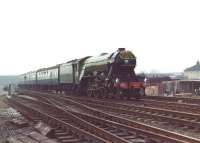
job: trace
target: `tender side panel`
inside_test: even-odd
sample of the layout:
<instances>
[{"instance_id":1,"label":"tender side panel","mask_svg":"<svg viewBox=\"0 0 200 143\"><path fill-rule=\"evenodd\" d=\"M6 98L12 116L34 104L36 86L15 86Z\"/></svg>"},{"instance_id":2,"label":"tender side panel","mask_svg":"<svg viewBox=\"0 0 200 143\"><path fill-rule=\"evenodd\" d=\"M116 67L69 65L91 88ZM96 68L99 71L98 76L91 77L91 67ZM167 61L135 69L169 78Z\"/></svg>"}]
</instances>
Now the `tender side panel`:
<instances>
[{"instance_id":1,"label":"tender side panel","mask_svg":"<svg viewBox=\"0 0 200 143\"><path fill-rule=\"evenodd\" d=\"M60 67L60 83L63 84L72 84L73 82L73 68L72 63L64 63L66 64L61 64Z\"/></svg>"},{"instance_id":2,"label":"tender side panel","mask_svg":"<svg viewBox=\"0 0 200 143\"><path fill-rule=\"evenodd\" d=\"M107 65L110 61L110 54L104 54L106 55L101 55L97 57L93 57L89 58L85 61L85 73L86 75L95 71L103 71L107 70Z\"/></svg>"}]
</instances>

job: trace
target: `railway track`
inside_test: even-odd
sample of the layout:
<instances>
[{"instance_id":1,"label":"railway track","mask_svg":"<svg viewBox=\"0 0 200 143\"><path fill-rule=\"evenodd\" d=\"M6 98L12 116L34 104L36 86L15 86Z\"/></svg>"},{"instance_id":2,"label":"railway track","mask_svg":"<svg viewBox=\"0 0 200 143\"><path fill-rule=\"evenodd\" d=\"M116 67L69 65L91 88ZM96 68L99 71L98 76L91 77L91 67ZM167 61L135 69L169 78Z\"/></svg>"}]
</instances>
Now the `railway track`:
<instances>
[{"instance_id":1,"label":"railway track","mask_svg":"<svg viewBox=\"0 0 200 143\"><path fill-rule=\"evenodd\" d=\"M37 101L36 101L29 99L25 99L25 100L18 97L19 98L9 99L10 104L24 115L30 119L34 121L40 121L40 120L48 124L55 129L55 135L60 142L65 143L94 143L109 143L109 141L107 141L95 135L88 132L88 130L93 130L95 129L90 126L92 125L87 124L86 125L84 121L76 120L78 119L73 116L72 117L70 113L63 113L62 110L48 104ZM78 126L80 127L78 129L77 125ZM81 127L81 125L83 126L85 127ZM78 122L77 124L75 123Z\"/></svg>"},{"instance_id":2,"label":"railway track","mask_svg":"<svg viewBox=\"0 0 200 143\"><path fill-rule=\"evenodd\" d=\"M184 97L175 97L161 96L144 96L144 99L148 99L153 100L160 101L175 102L184 103L195 104L199 105L200 103L200 98L196 98Z\"/></svg>"},{"instance_id":3,"label":"railway track","mask_svg":"<svg viewBox=\"0 0 200 143\"><path fill-rule=\"evenodd\" d=\"M124 125L110 121L92 116L93 115L82 114L84 113L78 112L74 113L74 111L71 111L72 113L77 115L78 116L83 118L88 121L92 123L96 126L100 125L99 127L107 133L107 136L104 132L104 134L100 133L99 136L103 135L104 138L106 138L112 142L121 143L129 143L133 142L133 143L137 142L141 142L141 140L142 140L146 142L157 142L156 139L154 141L148 138L148 141L142 136L140 136L136 135L136 132L141 134L142 132L144 135L144 131ZM33 101L29 101L29 106L34 107L34 106L38 108L39 109L41 109L41 107L38 107L39 103L37 102L35 100ZM19 102L24 104L28 104L22 100L21 100L17 102ZM145 134L149 134L152 136L156 136L151 133L145 132ZM94 131L97 130L99 133L99 130L98 129L93 129ZM66 120L67 117L62 117ZM85 122L85 126L89 127L88 126ZM30 98L28 99L24 99L26 100L30 100ZM179 140L173 140L175 142ZM77 117L75 121L77 122ZM42 103L42 104L46 104L47 103ZM56 103L55 101L52 103ZM54 107L55 108L57 105L54 106ZM163 138L165 137L161 137L159 138ZM49 99L46 100L50 101ZM32 103L35 102L35 104ZM172 139L169 140L172 141ZM158 136L157 134L156 137ZM41 101L40 103L41 105ZM50 106L49 104L48 106ZM54 110L53 108L52 110ZM67 112L66 110L65 112ZM58 116L60 116L59 114ZM72 114L71 116L73 116ZM15 100L16 102L16 99Z\"/></svg>"},{"instance_id":4,"label":"railway track","mask_svg":"<svg viewBox=\"0 0 200 143\"><path fill-rule=\"evenodd\" d=\"M153 97L144 97L144 99L140 99L139 102L134 99L132 100L130 99L129 101L127 100L124 101L116 99L105 99L113 102L113 100L118 103L122 103L130 105L131 104L140 105L148 107L160 108L163 109L179 111L184 112L198 114L200 114L200 99L193 99L185 97L168 97L157 96Z\"/></svg>"},{"instance_id":5,"label":"railway track","mask_svg":"<svg viewBox=\"0 0 200 143\"><path fill-rule=\"evenodd\" d=\"M96 119L100 118L101 119L107 120L121 125L125 125L136 129L143 129L143 132L138 133L138 131L135 131L136 134L141 134L139 135L145 137L143 138L154 140L154 142L158 142L158 140L161 142L182 142L195 143L200 142L198 139L196 139L186 136L172 132L158 128L146 125L141 123L135 122L134 121L127 118L112 114L107 112L103 112L100 110L98 110L82 104L71 99L65 99L61 97L57 96L55 98L55 94L37 93L38 94L43 95L41 96L37 96L37 98L42 97L45 101L44 97L49 103L54 104L56 104L55 103L61 107L65 108L65 110L71 110L70 112L75 115L81 117L85 120L90 116L93 115L90 118L90 119L95 117L92 117L94 116L98 117ZM107 124L106 123L102 124L100 124L100 121L97 123L101 125ZM86 115L82 115L84 112ZM92 121L96 123L98 122L96 121ZM76 112L77 113L72 113L72 112ZM49 95L46 97L44 96ZM90 120L87 121L90 122Z\"/></svg>"},{"instance_id":6,"label":"railway track","mask_svg":"<svg viewBox=\"0 0 200 143\"><path fill-rule=\"evenodd\" d=\"M177 132L183 133L183 131L189 136L193 135L195 137L199 138L200 123L199 122L199 115L197 114L193 114L183 113L166 110L157 109L131 105L118 104L111 102L95 100L79 99L76 98L76 101L78 101L82 103L91 107L99 109L105 112L109 112L116 115L128 118L134 120L154 125L155 126L167 128Z\"/></svg>"},{"instance_id":7,"label":"railway track","mask_svg":"<svg viewBox=\"0 0 200 143\"><path fill-rule=\"evenodd\" d=\"M128 101L128 100L111 99L106 99L106 101L108 101L122 104L127 105L135 105L149 107L160 109L164 109L168 110L184 112L194 114L200 114L200 104L188 103L182 102L178 102L181 100L177 100L177 103L176 100L173 102L161 100L155 99L141 99L136 101L135 99L133 100ZM85 97L82 99L87 98L89 97ZM100 99L102 99L101 97Z\"/></svg>"},{"instance_id":8,"label":"railway track","mask_svg":"<svg viewBox=\"0 0 200 143\"><path fill-rule=\"evenodd\" d=\"M156 103L155 105L152 105L152 103L134 102L130 102L129 104L121 102L114 102L110 100L110 101L103 99L85 98L70 96L64 96L71 99L74 99L80 102L83 102L87 104L91 104L93 103L103 105L105 106L116 107L123 110L123 109L127 111L127 113L130 111L136 111L140 112L140 111L144 113L145 112L149 113L151 112L154 114L159 114L163 115L163 116L168 114L172 117L173 116L177 118L183 119L185 118L188 120L192 120L198 122L200 121L200 115L196 113L190 113L183 111L185 112L176 111L180 109L176 109L178 108L182 108L178 106L173 107L175 108L169 108L172 110L167 109L167 110L164 108L160 108L160 106L156 107ZM183 105L182 105L180 106L185 106ZM196 106L194 107L199 107L197 106ZM195 127L197 125L196 123ZM165 106L164 104L163 106ZM197 108L196 110L198 110ZM167 107L167 104L166 105Z\"/></svg>"},{"instance_id":9,"label":"railway track","mask_svg":"<svg viewBox=\"0 0 200 143\"><path fill-rule=\"evenodd\" d=\"M183 112L198 114L200 114L200 105L187 103L170 102L168 101L162 101L147 99L141 99L139 103L134 101L126 101L125 104L134 104L138 105L138 104L142 105L146 107L160 108L162 109L173 110Z\"/></svg>"}]
</instances>

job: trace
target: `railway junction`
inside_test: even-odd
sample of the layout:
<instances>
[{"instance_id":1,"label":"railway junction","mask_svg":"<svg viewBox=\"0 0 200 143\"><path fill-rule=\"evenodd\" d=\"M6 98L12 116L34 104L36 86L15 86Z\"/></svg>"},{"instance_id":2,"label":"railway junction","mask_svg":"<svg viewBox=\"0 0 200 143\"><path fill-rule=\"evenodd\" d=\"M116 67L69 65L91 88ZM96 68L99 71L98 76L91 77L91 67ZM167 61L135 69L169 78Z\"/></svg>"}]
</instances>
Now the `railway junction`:
<instances>
[{"instance_id":1,"label":"railway junction","mask_svg":"<svg viewBox=\"0 0 200 143\"><path fill-rule=\"evenodd\" d=\"M112 53L103 53L97 56L89 56L73 60L50 67L39 69L22 74L18 76L19 80L17 86L11 85L8 87L9 91L9 96L3 96L2 103L6 108L0 114L1 131L0 135L3 143L200 143L200 98L194 97L192 92L189 97L176 96L178 91L180 95L183 88L187 87L186 91L197 91L198 82L190 82L192 86L183 80L179 81L181 88L177 88L178 81L163 82L161 80L169 78L162 78L148 82L144 75L135 73L136 59L135 55L130 51L124 48L120 48ZM173 94L173 96L167 96L157 93L157 96L149 96L146 91L147 87L151 87L152 85L161 87L163 93ZM186 69L188 77L192 77L190 71ZM168 88L170 83L173 88ZM196 66L199 66L199 61Z\"/></svg>"},{"instance_id":2,"label":"railway junction","mask_svg":"<svg viewBox=\"0 0 200 143\"><path fill-rule=\"evenodd\" d=\"M56 143L60 142L63 143L107 143L111 142L116 143L200 143L200 119L199 115L200 113L199 107L200 99L194 99L190 100L185 97L151 97L149 96L139 100L140 101L134 99L126 100L107 98L85 97L60 94L49 92L45 92L25 90L21 90L19 94L3 100L9 107L12 107L9 112L10 116L17 121L10 122L10 127L6 123L8 134L5 141L10 142L23 143L27 142ZM183 102L176 102L181 100ZM4 135L6 134L4 129Z\"/></svg>"}]
</instances>

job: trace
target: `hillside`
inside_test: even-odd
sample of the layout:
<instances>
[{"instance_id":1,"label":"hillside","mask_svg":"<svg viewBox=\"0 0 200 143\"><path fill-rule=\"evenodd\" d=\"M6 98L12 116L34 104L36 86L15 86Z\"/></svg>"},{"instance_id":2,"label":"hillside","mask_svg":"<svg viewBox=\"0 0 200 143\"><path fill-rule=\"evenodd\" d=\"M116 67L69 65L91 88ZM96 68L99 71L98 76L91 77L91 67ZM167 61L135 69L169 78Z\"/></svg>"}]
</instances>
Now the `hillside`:
<instances>
[{"instance_id":1,"label":"hillside","mask_svg":"<svg viewBox=\"0 0 200 143\"><path fill-rule=\"evenodd\" d=\"M15 83L13 84L17 83L17 76L0 76L0 85L7 85L11 83Z\"/></svg>"}]
</instances>

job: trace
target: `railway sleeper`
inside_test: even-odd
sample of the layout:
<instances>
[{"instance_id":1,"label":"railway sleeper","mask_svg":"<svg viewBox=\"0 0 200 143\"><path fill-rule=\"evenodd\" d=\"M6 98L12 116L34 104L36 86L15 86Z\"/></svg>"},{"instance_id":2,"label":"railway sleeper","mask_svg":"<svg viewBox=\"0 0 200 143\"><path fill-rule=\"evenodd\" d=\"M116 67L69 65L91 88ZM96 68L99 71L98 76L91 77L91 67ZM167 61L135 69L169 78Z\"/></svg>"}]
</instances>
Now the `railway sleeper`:
<instances>
[{"instance_id":1,"label":"railway sleeper","mask_svg":"<svg viewBox=\"0 0 200 143\"><path fill-rule=\"evenodd\" d=\"M129 125L132 125L131 123L133 122L131 122L130 121L129 122L126 120L121 118L117 118L117 117L115 117L108 114L103 114L102 112L101 114L102 114L108 117L113 119L112 120L114 120L115 122L121 122L122 123L123 122L124 124L129 124ZM85 106L81 105L81 107L85 107L86 108ZM190 139L188 139L185 137L185 139L190 140ZM176 136L180 138L179 136ZM149 128L147 127L148 130ZM154 129L155 131L156 129ZM89 109L88 109L89 110ZM97 111L96 111L97 112ZM161 131L160 131L161 132ZM164 132L164 131L163 131ZM192 140L192 139L191 140Z\"/></svg>"},{"instance_id":2,"label":"railway sleeper","mask_svg":"<svg viewBox=\"0 0 200 143\"><path fill-rule=\"evenodd\" d=\"M64 130L71 131L71 129L66 129L68 128L64 127L59 123L60 124L56 123L55 122L56 119L52 117L46 117L41 120L43 120L47 123L49 124L51 123L51 126L53 124L57 126L58 127L62 127L61 130L57 130L57 132L63 132L62 129L63 128ZM95 140L91 139L87 139L87 141L84 140L84 138L82 139L83 136L80 136L80 134L78 135L82 138L77 140L69 140L68 143L72 143L74 141L74 142L76 141L77 143L81 142L82 143L82 142L89 143ZM34 109L31 109L32 112L29 112L29 114L24 116L31 116L30 113L32 113L32 115L36 116L41 117L43 116L44 118L44 116L42 112L39 112ZM29 109L27 105L25 105L25 106L19 103L15 102L12 103L15 103L20 106L22 106L28 110L30 110L30 107ZM54 120L51 121L47 118L51 118ZM24 109L21 109L17 108L20 110L24 111ZM64 142L67 142L67 140L64 140ZM100 139L101 141L100 137L99 140L97 141L98 143ZM72 126L70 125L65 125L68 126ZM78 130L80 129L76 129L74 130ZM85 132L84 130L84 134L86 134ZM72 132L75 134L77 133ZM105 140L104 142L106 142Z\"/></svg>"},{"instance_id":3,"label":"railway sleeper","mask_svg":"<svg viewBox=\"0 0 200 143\"><path fill-rule=\"evenodd\" d=\"M139 121L144 122L150 118L153 120L160 121L166 120L169 123L174 125L178 127L179 126L181 127L182 126L186 124L187 124L189 128L200 128L200 124L197 123L196 120L192 120L193 122L186 120L184 120L182 116L174 116L177 118L173 118L173 121L171 117L170 119L166 114L161 113L156 115L157 116L158 116L157 118L155 117L156 116L149 113L152 113L150 112L140 111L142 112L137 112L140 113L143 118L140 117L136 119ZM99 106L104 109L103 110L104 112L108 112L108 110L110 110L112 111L108 113L111 113L115 111L113 110L118 110L114 108L107 109L110 107L104 107L106 106L102 107L101 105L98 105ZM125 116L130 118L132 116L126 116L126 115L122 113L122 111L125 112L124 109L121 109L121 114L117 114L120 115ZM136 112L130 111L130 114L134 114L135 117ZM96 107L97 105L91 105L91 107ZM118 111L119 113L119 108ZM91 104L90 102L89 104Z\"/></svg>"},{"instance_id":4,"label":"railway sleeper","mask_svg":"<svg viewBox=\"0 0 200 143\"><path fill-rule=\"evenodd\" d=\"M169 116L169 115L173 117L177 117L177 119L181 119L186 117L184 113L183 115L183 112L175 112L175 110L172 114L170 111L166 110L165 112L159 109L153 108L149 108L145 107L143 110L142 107L133 105L129 106L131 105L118 104L117 102L116 104L112 103L100 101L97 102L93 100L83 99L83 100L77 99L78 101L80 100L81 103L85 103L87 100L87 103L95 103L96 105L98 104L108 106L106 105L110 105L112 104L112 107L117 107L118 109L121 105L123 110L124 108L124 111L127 107L131 107L130 110L131 111L143 113L155 114L164 116ZM198 120L198 119L196 115L188 114L187 113L187 117L191 119L195 122L199 121Z\"/></svg>"},{"instance_id":5,"label":"railway sleeper","mask_svg":"<svg viewBox=\"0 0 200 143\"><path fill-rule=\"evenodd\" d=\"M125 128L120 127L120 129L118 126L108 125L107 123L107 126L103 128L105 130L110 132L111 133L123 138L124 140L125 138L128 142L135 143L149 143L147 142L152 143L159 143L160 141L155 139L151 139L148 137L144 135L142 135L132 131L129 131ZM78 115L78 113L74 113L84 119L88 120L92 123L93 123L95 122L93 121L98 119L95 117L90 116L92 115L87 115L87 117L84 117L83 113L82 115ZM97 122L101 122L100 121L96 121L95 124L96 122L95 126L97 123ZM101 120L103 120L102 118Z\"/></svg>"}]
</instances>

